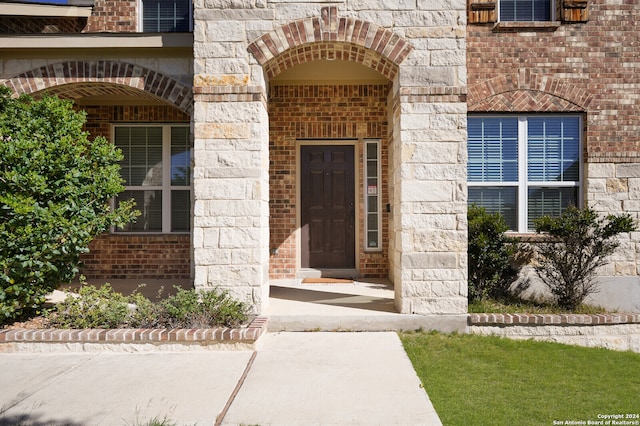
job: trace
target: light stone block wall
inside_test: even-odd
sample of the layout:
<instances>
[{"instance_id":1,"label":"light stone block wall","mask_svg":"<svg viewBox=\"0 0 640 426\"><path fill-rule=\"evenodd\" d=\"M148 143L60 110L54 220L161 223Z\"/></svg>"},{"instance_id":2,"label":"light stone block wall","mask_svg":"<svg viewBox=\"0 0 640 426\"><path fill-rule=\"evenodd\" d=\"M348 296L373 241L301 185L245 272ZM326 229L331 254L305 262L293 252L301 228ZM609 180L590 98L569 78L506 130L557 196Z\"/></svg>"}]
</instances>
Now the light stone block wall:
<instances>
[{"instance_id":1,"label":"light stone block wall","mask_svg":"<svg viewBox=\"0 0 640 426\"><path fill-rule=\"evenodd\" d=\"M628 213L640 226L640 163L588 163L585 168L586 195L585 202L603 216L610 214L619 214ZM619 236L620 246L610 258L608 263L600 269L598 274L601 278L608 277L637 277L640 273L640 232L633 232Z\"/></svg>"},{"instance_id":2,"label":"light stone block wall","mask_svg":"<svg viewBox=\"0 0 640 426\"><path fill-rule=\"evenodd\" d=\"M257 38L293 21L320 16L321 7L337 6L339 17L355 18L383 26L410 43L415 50L401 64L392 89L390 165L392 187L391 274L396 290L396 305L402 313L439 314L464 314L466 309L466 106L464 99L466 80L465 47L466 0L370 0L319 2L312 3L289 0L195 0L194 5L194 97L195 101L194 238L195 282L197 287L222 286L254 304L255 312L263 312L268 287L266 268L268 256L268 119L266 105L246 94L266 97L266 83L258 61L247 52L248 45Z\"/></svg>"},{"instance_id":3,"label":"light stone block wall","mask_svg":"<svg viewBox=\"0 0 640 426\"><path fill-rule=\"evenodd\" d=\"M469 333L487 336L492 335L518 340L529 340L544 341L589 347L598 347L620 351L631 351L640 353L640 324L616 324L614 325L580 325L566 326L560 325L530 326L516 325L518 326L474 325L469 327Z\"/></svg>"}]
</instances>

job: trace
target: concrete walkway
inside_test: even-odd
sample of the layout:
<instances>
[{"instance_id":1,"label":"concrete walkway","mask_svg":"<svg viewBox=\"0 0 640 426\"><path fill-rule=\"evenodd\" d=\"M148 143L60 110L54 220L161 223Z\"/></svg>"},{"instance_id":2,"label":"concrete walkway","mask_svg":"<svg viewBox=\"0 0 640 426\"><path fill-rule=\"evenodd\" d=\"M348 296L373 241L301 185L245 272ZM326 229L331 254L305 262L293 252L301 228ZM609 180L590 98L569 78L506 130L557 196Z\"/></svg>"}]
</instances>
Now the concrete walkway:
<instances>
[{"instance_id":1,"label":"concrete walkway","mask_svg":"<svg viewBox=\"0 0 640 426\"><path fill-rule=\"evenodd\" d=\"M435 425L441 424L407 357L396 334L391 332L367 333L269 333L260 338L257 351L210 351L131 353L1 353L0 359L0 425L143 425L154 419L166 419L179 425L212 425L218 420L221 424L272 425Z\"/></svg>"}]
</instances>

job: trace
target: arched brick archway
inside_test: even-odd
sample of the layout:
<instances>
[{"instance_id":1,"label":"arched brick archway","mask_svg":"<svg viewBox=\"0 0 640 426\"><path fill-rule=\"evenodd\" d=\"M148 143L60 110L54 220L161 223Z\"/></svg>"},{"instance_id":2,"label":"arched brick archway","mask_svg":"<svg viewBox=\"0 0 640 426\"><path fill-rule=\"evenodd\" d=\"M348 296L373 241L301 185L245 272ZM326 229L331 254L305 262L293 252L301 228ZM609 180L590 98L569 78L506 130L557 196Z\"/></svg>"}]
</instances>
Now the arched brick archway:
<instances>
[{"instance_id":1,"label":"arched brick archway","mask_svg":"<svg viewBox=\"0 0 640 426\"><path fill-rule=\"evenodd\" d=\"M315 60L343 60L359 63L377 71L392 81L397 73L397 67L414 49L409 42L391 31L379 25L354 18L338 17L336 7L322 7L320 17L307 18L291 22L263 35L248 46L248 50L264 68L267 78L271 78L296 65Z\"/></svg>"},{"instance_id":2,"label":"arched brick archway","mask_svg":"<svg viewBox=\"0 0 640 426\"><path fill-rule=\"evenodd\" d=\"M540 75L526 71L515 74L503 75L490 79L469 87L468 96L468 112L526 112L530 111L541 112L585 112L592 100L592 96L587 91L558 78Z\"/></svg>"},{"instance_id":3,"label":"arched brick archway","mask_svg":"<svg viewBox=\"0 0 640 426\"><path fill-rule=\"evenodd\" d=\"M134 93L141 91L174 106L187 114L191 114L193 107L193 98L191 88L168 76L145 67L124 62L104 60L94 61L75 61L61 62L40 67L20 74L2 83L11 89L17 94L33 94L50 89L54 92L64 86L66 90L77 91L81 87L89 94L121 94Z\"/></svg>"}]
</instances>

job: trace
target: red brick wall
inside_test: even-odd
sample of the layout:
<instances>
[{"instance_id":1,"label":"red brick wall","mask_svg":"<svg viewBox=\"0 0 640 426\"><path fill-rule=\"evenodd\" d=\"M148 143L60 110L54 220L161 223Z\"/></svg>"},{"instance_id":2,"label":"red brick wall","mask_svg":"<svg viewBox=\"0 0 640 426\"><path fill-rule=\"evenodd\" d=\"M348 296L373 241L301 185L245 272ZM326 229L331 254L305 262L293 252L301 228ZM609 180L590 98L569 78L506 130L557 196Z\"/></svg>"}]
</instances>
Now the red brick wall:
<instances>
[{"instance_id":1,"label":"red brick wall","mask_svg":"<svg viewBox=\"0 0 640 426\"><path fill-rule=\"evenodd\" d=\"M270 89L269 111L270 125L270 249L278 249L278 254L270 257L270 275L273 279L294 277L296 272L296 187L297 183L296 160L296 140L301 139L358 139L356 149L359 174L356 179L359 196L358 203L359 215L359 238L355 245L360 259L358 267L363 277L386 277L388 273L388 215L384 207L388 202L388 194L387 105L388 85L314 85L310 86L275 86ZM364 202L362 192L362 138L381 138L382 194L383 215L382 220L382 251L373 253L364 252Z\"/></svg>"},{"instance_id":2,"label":"red brick wall","mask_svg":"<svg viewBox=\"0 0 640 426\"><path fill-rule=\"evenodd\" d=\"M468 106L470 112L501 111L539 111L543 112L580 111L586 112L586 145L587 161L640 162L640 121L638 114L640 107L640 58L638 51L640 45L640 8L635 0L612 1L592 0L588 2L588 23L563 23L556 30L537 28L512 29L508 32L494 30L494 24L467 25Z\"/></svg>"},{"instance_id":3,"label":"red brick wall","mask_svg":"<svg viewBox=\"0 0 640 426\"><path fill-rule=\"evenodd\" d=\"M92 15L89 19L84 32L137 32L137 0L96 0L93 8Z\"/></svg>"},{"instance_id":4,"label":"red brick wall","mask_svg":"<svg viewBox=\"0 0 640 426\"><path fill-rule=\"evenodd\" d=\"M129 279L190 279L191 251L190 235L180 234L149 235L139 234L106 234L96 238L90 245L90 252L82 256L84 266L80 272L90 280ZM87 113L87 122L86 127L93 137L98 136L110 137L110 124L128 122L143 123L147 122L164 123L172 122L189 123L189 117L182 112L169 106L108 106L82 106Z\"/></svg>"},{"instance_id":5,"label":"red brick wall","mask_svg":"<svg viewBox=\"0 0 640 426\"><path fill-rule=\"evenodd\" d=\"M118 235L112 234L98 237L92 242L89 253L82 256L82 260L84 265L80 272L90 280L129 279L133 280L150 279L190 279L190 257L191 247L189 235Z\"/></svg>"}]
</instances>

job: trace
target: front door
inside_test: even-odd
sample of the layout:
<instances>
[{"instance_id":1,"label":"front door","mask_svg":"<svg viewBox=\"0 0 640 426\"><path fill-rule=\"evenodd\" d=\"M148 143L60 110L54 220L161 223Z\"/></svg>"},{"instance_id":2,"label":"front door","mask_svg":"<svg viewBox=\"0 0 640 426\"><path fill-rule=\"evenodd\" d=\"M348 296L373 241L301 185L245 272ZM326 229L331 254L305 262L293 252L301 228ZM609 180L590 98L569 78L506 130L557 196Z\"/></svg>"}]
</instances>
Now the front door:
<instances>
[{"instance_id":1,"label":"front door","mask_svg":"<svg viewBox=\"0 0 640 426\"><path fill-rule=\"evenodd\" d=\"M301 213L302 227L301 250L301 264L302 268L347 269L355 268L355 224L354 145L303 145L301 149Z\"/></svg>"}]
</instances>

